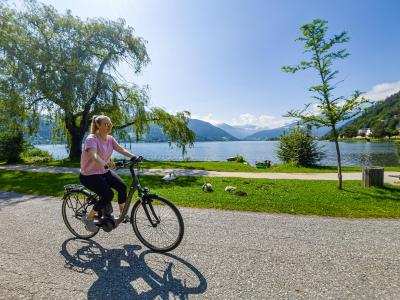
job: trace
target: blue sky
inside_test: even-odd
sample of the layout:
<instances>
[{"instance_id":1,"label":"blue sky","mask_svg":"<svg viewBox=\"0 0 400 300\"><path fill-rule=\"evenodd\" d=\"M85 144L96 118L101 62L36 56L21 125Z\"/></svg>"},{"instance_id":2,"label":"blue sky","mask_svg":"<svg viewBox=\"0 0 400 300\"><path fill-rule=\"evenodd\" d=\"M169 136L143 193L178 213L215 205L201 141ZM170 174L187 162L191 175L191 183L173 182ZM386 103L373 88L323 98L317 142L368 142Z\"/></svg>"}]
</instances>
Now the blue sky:
<instances>
[{"instance_id":1,"label":"blue sky","mask_svg":"<svg viewBox=\"0 0 400 300\"><path fill-rule=\"evenodd\" d=\"M246 0L238 1L216 0L181 1L175 0L112 0L47 0L42 2L50 4L60 11L71 9L73 14L85 19L89 17L124 18L128 24L135 28L135 33L148 41L147 48L152 61L139 76L133 76L124 68L123 72L128 80L141 85L146 84L150 86L151 104L165 108L169 113L188 109L194 117L215 123L224 122L233 125L251 124L260 127L272 128L280 126L289 121L281 116L291 109L298 109L311 102L308 87L318 82L318 77L312 71L296 74L286 74L281 71L282 65L295 64L304 58L302 44L293 40L299 36L299 26L316 18L322 18L328 21L330 33L338 33L344 30L350 35L350 42L345 45L351 55L343 61L337 62L335 66L340 72L338 78L346 80L337 89L337 95L350 95L355 89L363 91L374 101L400 90L400 1L392 0L332 1L296 0L266 1Z\"/></svg>"}]
</instances>

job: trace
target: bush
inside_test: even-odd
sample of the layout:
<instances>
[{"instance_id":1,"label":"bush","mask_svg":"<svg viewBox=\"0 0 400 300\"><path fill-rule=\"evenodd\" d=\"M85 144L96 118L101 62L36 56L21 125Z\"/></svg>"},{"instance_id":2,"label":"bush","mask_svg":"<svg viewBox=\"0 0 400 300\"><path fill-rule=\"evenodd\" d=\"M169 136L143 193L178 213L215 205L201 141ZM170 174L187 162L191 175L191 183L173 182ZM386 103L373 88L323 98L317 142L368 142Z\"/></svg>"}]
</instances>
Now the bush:
<instances>
[{"instance_id":1,"label":"bush","mask_svg":"<svg viewBox=\"0 0 400 300\"><path fill-rule=\"evenodd\" d=\"M344 137L348 138L352 138L357 136L358 135L358 131L356 127L350 126L347 127L342 130L341 129L341 133Z\"/></svg>"},{"instance_id":2,"label":"bush","mask_svg":"<svg viewBox=\"0 0 400 300\"><path fill-rule=\"evenodd\" d=\"M13 163L21 161L21 157L20 156L24 149L23 133L20 131L11 132L7 131L0 134L0 160L9 163Z\"/></svg>"},{"instance_id":3,"label":"bush","mask_svg":"<svg viewBox=\"0 0 400 300\"><path fill-rule=\"evenodd\" d=\"M245 161L244 157L238 154L237 154L235 158L235 161L239 163L244 163Z\"/></svg>"},{"instance_id":4,"label":"bush","mask_svg":"<svg viewBox=\"0 0 400 300\"><path fill-rule=\"evenodd\" d=\"M284 162L298 167L303 166L312 166L317 164L321 160L323 156L322 149L318 147L316 142L311 135L310 131L298 127L291 129L290 133L281 135L279 142L280 142L277 151L277 155L280 160Z\"/></svg>"},{"instance_id":5,"label":"bush","mask_svg":"<svg viewBox=\"0 0 400 300\"><path fill-rule=\"evenodd\" d=\"M21 157L25 163L31 163L48 162L53 160L53 158L47 151L43 150L42 150L31 145L29 145L24 151L21 155Z\"/></svg>"}]
</instances>

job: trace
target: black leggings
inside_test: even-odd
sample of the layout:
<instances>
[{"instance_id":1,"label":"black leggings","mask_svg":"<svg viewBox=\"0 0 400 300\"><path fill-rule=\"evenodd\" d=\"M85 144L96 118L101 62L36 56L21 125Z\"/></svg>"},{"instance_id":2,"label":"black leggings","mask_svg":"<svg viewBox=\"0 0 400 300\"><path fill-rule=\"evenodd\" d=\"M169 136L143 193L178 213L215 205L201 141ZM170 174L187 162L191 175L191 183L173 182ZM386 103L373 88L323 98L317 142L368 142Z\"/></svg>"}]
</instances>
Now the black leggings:
<instances>
[{"instance_id":1,"label":"black leggings","mask_svg":"<svg viewBox=\"0 0 400 300\"><path fill-rule=\"evenodd\" d=\"M87 176L80 174L80 182L86 187L100 196L100 201L96 202L94 206L94 211L98 212L111 202L114 196L114 193L111 188L117 189L118 195L118 203L122 204L126 202L127 196L126 185L120 177L115 173L109 170L107 173L99 175L91 175Z\"/></svg>"}]
</instances>

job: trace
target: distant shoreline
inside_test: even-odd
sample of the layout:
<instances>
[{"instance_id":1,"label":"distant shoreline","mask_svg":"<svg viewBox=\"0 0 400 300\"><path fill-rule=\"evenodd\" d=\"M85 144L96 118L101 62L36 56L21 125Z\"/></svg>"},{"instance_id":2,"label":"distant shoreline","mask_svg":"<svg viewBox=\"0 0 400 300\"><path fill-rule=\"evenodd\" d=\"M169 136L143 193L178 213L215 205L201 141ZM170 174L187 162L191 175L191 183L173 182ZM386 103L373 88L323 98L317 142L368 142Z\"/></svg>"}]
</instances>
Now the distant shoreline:
<instances>
[{"instance_id":1,"label":"distant shoreline","mask_svg":"<svg viewBox=\"0 0 400 300\"><path fill-rule=\"evenodd\" d=\"M400 143L400 139L368 139L370 140L364 139L339 139L339 143L345 143L349 142L360 143L365 143L369 142L374 143ZM233 142L276 142L280 139L270 139L268 140L236 140L234 141L230 140L196 141L195 140L194 144L199 143L210 143L219 142L223 143L228 142L226 143ZM154 144L158 143L163 144L168 144L168 141L137 141L139 142L134 141L118 140L119 143L123 143L130 144L128 143L137 144ZM31 143L34 145L66 145L66 143ZM327 142L333 142L332 140L326 139L316 139L316 141Z\"/></svg>"}]
</instances>

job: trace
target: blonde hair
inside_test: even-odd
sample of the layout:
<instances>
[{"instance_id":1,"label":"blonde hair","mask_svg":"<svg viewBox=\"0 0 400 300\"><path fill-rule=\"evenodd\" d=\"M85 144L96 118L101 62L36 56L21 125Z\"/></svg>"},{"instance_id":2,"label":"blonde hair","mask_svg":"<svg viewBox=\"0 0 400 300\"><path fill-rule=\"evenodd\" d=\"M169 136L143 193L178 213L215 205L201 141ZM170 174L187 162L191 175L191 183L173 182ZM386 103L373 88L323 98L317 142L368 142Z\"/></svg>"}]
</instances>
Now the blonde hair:
<instances>
[{"instance_id":1,"label":"blonde hair","mask_svg":"<svg viewBox=\"0 0 400 300\"><path fill-rule=\"evenodd\" d=\"M103 115L94 115L92 118L92 120L90 128L90 132L91 134L95 134L97 131L99 126L100 126L103 119L107 118L107 116Z\"/></svg>"}]
</instances>

